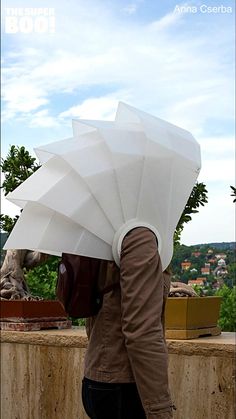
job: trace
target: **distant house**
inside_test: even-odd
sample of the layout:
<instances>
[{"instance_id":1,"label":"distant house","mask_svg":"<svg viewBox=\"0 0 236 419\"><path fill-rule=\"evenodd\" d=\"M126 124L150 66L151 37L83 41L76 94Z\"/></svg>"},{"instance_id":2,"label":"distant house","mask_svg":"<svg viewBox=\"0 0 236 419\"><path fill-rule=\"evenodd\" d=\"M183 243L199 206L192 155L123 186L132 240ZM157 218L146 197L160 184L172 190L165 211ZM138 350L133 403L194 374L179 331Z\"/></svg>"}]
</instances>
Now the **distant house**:
<instances>
[{"instance_id":1,"label":"distant house","mask_svg":"<svg viewBox=\"0 0 236 419\"><path fill-rule=\"evenodd\" d=\"M186 262L182 262L181 265L182 270L188 270L191 266L191 262L190 262L184 261Z\"/></svg>"},{"instance_id":2,"label":"distant house","mask_svg":"<svg viewBox=\"0 0 236 419\"><path fill-rule=\"evenodd\" d=\"M219 259L217 264L219 265L217 266L226 266L226 263L224 259L222 257L221 259Z\"/></svg>"},{"instance_id":3,"label":"distant house","mask_svg":"<svg viewBox=\"0 0 236 419\"><path fill-rule=\"evenodd\" d=\"M213 250L212 249L208 249L207 253L208 255L213 254Z\"/></svg>"},{"instance_id":4,"label":"distant house","mask_svg":"<svg viewBox=\"0 0 236 419\"><path fill-rule=\"evenodd\" d=\"M201 274L204 275L209 275L210 273L210 268L208 267L205 267L201 268Z\"/></svg>"},{"instance_id":5,"label":"distant house","mask_svg":"<svg viewBox=\"0 0 236 419\"><path fill-rule=\"evenodd\" d=\"M188 281L188 285L193 285L204 286L204 278L197 278L199 279L190 280Z\"/></svg>"},{"instance_id":6,"label":"distant house","mask_svg":"<svg viewBox=\"0 0 236 419\"><path fill-rule=\"evenodd\" d=\"M215 258L210 258L212 259L208 259L208 261L211 265L212 264L216 263L217 259Z\"/></svg>"},{"instance_id":7,"label":"distant house","mask_svg":"<svg viewBox=\"0 0 236 419\"><path fill-rule=\"evenodd\" d=\"M223 253L219 253L221 254L217 254L214 256L218 259L226 259L227 255Z\"/></svg>"},{"instance_id":8,"label":"distant house","mask_svg":"<svg viewBox=\"0 0 236 419\"><path fill-rule=\"evenodd\" d=\"M211 264L210 266L210 263L205 263L205 268L210 268Z\"/></svg>"}]
</instances>

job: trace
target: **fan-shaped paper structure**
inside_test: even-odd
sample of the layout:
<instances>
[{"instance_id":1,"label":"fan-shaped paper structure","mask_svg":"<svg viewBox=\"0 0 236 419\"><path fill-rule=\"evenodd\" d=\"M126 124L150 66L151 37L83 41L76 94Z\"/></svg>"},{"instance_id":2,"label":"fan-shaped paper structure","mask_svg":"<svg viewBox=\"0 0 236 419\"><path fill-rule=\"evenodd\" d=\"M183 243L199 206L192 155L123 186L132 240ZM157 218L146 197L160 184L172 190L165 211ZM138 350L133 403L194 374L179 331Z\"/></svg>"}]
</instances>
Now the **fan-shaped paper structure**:
<instances>
[{"instance_id":1,"label":"fan-shaped paper structure","mask_svg":"<svg viewBox=\"0 0 236 419\"><path fill-rule=\"evenodd\" d=\"M8 195L8 199L24 209L4 248L24 248L37 250L47 253L58 255L64 252L110 260L114 259L118 265L122 240L129 230L138 226L147 226L156 234L163 267L164 270L170 262L173 249L173 233L199 173L200 167L200 149L198 144L190 133L180 128L125 104L119 103L115 121L73 120L73 137L65 140L48 144L35 150L43 166L14 191Z\"/></svg>"}]
</instances>

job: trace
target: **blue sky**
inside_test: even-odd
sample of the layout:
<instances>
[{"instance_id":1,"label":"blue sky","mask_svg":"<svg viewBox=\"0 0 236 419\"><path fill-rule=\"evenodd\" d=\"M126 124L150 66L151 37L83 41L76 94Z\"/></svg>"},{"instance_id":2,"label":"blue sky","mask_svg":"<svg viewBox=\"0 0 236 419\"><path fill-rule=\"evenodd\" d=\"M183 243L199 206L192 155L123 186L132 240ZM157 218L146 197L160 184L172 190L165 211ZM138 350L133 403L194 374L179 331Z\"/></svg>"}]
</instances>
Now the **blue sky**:
<instances>
[{"instance_id":1,"label":"blue sky","mask_svg":"<svg viewBox=\"0 0 236 419\"><path fill-rule=\"evenodd\" d=\"M58 1L8 0L2 2L2 34L3 38L2 59L3 89L2 108L3 112L2 135L2 155L6 155L10 144L23 145L32 152L35 146L72 136L71 118L113 119L119 99L191 131L202 147L202 169L199 180L206 183L209 194L209 202L185 229L181 241L186 244L215 241L234 241L234 208L229 186L234 184L235 153L234 136L234 2L230 0L216 1L194 1L186 2L147 0L126 1L122 0L80 0ZM5 20L8 8L51 7L55 12L55 33L6 33ZM2 212L13 214L18 210L3 199ZM232 13L223 13L221 6L232 8ZM210 9L205 13L206 7L218 7L217 12ZM178 12L180 7L187 11Z\"/></svg>"}]
</instances>

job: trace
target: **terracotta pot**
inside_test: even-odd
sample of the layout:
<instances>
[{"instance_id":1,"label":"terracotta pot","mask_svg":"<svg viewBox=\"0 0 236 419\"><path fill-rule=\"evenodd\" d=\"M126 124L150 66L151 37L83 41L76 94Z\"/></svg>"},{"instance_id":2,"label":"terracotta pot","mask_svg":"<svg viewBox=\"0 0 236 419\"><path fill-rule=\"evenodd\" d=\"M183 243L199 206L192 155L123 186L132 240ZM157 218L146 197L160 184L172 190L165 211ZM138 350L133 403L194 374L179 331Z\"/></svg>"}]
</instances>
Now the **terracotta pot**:
<instances>
[{"instance_id":1,"label":"terracotta pot","mask_svg":"<svg viewBox=\"0 0 236 419\"><path fill-rule=\"evenodd\" d=\"M54 300L31 301L17 300L13 300L5 301L1 300L0 305L0 316L1 320L10 321L18 321L27 320L32 321L35 319L44 319L63 320L67 320L67 315L61 302Z\"/></svg>"}]
</instances>

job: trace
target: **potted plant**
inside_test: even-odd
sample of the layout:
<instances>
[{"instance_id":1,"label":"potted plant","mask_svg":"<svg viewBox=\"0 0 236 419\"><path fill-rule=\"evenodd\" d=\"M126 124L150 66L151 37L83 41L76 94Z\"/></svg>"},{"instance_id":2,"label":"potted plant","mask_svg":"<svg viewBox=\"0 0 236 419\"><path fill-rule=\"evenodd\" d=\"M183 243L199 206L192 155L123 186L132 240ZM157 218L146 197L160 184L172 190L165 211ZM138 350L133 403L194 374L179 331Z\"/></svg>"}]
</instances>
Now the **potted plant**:
<instances>
[{"instance_id":1,"label":"potted plant","mask_svg":"<svg viewBox=\"0 0 236 419\"><path fill-rule=\"evenodd\" d=\"M172 282L171 285L169 296L166 303L165 310L165 318L166 338L179 339L190 339L208 335L218 335L221 333L221 329L217 324L219 316L221 300L221 297L217 296L199 296L190 286L180 282Z\"/></svg>"}]
</instances>

